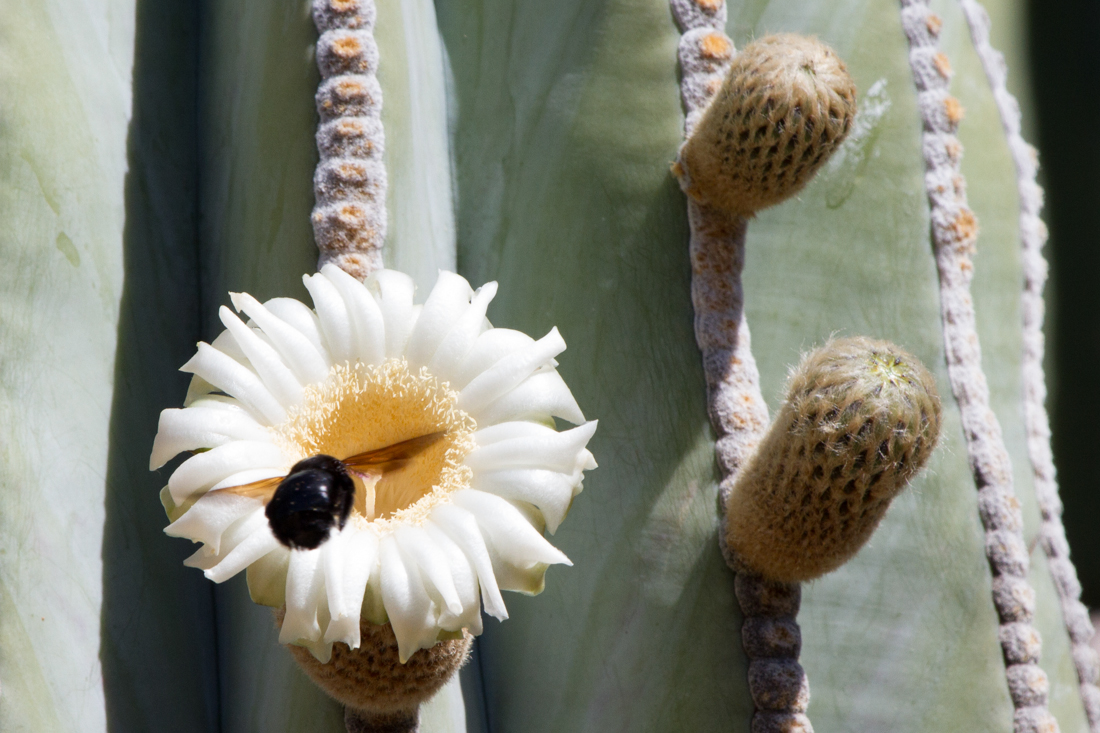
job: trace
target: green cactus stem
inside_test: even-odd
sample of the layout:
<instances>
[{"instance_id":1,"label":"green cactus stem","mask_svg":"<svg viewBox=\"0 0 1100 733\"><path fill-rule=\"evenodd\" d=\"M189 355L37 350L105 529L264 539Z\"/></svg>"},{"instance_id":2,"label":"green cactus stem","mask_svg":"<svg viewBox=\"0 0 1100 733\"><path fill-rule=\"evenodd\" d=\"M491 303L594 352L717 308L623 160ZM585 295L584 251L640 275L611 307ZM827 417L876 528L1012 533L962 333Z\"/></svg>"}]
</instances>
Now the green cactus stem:
<instances>
[{"instance_id":1,"label":"green cactus stem","mask_svg":"<svg viewBox=\"0 0 1100 733\"><path fill-rule=\"evenodd\" d=\"M1097 686L1100 668L1096 652L1089 643L1095 632L1087 608L1080 601L1081 588L1073 562L1062 521L1062 507L1052 453L1049 417L1045 406L1046 390L1043 364L1045 351L1043 291L1048 269L1042 250L1047 238L1047 230L1039 215L1044 195L1037 182L1038 158L1036 150L1022 138L1020 107L1006 87L1007 68L1003 56L990 46L990 19L984 8L975 0L960 0L974 45L991 87L1017 173L1017 185L1020 208L1019 225L1024 281L1022 299L1024 349L1022 364L1027 445L1042 522L1040 539L1061 605L1063 619L1069 635L1082 698L1091 733L1100 733L1100 690Z\"/></svg>"},{"instance_id":2,"label":"green cactus stem","mask_svg":"<svg viewBox=\"0 0 1100 733\"><path fill-rule=\"evenodd\" d=\"M940 285L941 310L948 375L960 413L970 466L978 492L978 507L985 534L986 553L993 576L993 600L1002 625L999 634L1006 667L1006 680L1014 708L1014 732L1058 731L1058 724L1047 708L1049 683L1038 663L1041 653L1041 638L1033 626L1035 593L1028 580L1029 556L1022 532L1022 514L1014 492L1010 458L996 417L990 407L989 389L982 366L970 285L979 226L966 200L965 181L960 172L962 148L955 134L963 115L961 104L947 92L951 73L950 65L937 46L942 21L930 10L927 0L902 0L901 20L910 48L909 58L924 127L922 132L926 189L931 208L932 238Z\"/></svg>"},{"instance_id":3,"label":"green cactus stem","mask_svg":"<svg viewBox=\"0 0 1100 733\"><path fill-rule=\"evenodd\" d=\"M386 231L386 172L383 164L384 136L380 117L382 101L381 88L376 77L379 54L372 34L376 15L374 0L313 0L313 19L320 35L317 45L317 60L322 79L316 95L317 110L321 121L316 137L320 159L314 175L315 204L312 215L314 237L320 252L318 269L331 262L361 280L383 266L381 253Z\"/></svg>"},{"instance_id":4,"label":"green cactus stem","mask_svg":"<svg viewBox=\"0 0 1100 733\"><path fill-rule=\"evenodd\" d=\"M741 562L770 580L791 583L815 579L847 562L871 536L892 500L925 464L939 438L941 411L933 377L917 359L889 343L858 337L835 340L805 356L791 378L785 403L749 464L739 474L726 503L726 542Z\"/></svg>"}]
</instances>

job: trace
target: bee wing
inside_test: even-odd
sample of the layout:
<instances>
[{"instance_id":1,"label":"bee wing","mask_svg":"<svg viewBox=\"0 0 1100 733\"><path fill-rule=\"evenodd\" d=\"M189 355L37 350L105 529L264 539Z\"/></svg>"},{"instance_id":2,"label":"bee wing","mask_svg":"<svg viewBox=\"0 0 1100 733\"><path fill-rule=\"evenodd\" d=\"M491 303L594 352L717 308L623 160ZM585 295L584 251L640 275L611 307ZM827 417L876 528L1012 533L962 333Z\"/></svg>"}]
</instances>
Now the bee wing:
<instances>
[{"instance_id":1,"label":"bee wing","mask_svg":"<svg viewBox=\"0 0 1100 733\"><path fill-rule=\"evenodd\" d=\"M350 470L370 473L383 472L400 468L409 460L442 438L446 432L437 432L414 438L352 456L343 460Z\"/></svg>"},{"instance_id":2,"label":"bee wing","mask_svg":"<svg viewBox=\"0 0 1100 733\"><path fill-rule=\"evenodd\" d=\"M217 491L252 498L261 498L265 505L269 502L279 485L286 477L284 476L277 476L237 486L226 487Z\"/></svg>"}]
</instances>

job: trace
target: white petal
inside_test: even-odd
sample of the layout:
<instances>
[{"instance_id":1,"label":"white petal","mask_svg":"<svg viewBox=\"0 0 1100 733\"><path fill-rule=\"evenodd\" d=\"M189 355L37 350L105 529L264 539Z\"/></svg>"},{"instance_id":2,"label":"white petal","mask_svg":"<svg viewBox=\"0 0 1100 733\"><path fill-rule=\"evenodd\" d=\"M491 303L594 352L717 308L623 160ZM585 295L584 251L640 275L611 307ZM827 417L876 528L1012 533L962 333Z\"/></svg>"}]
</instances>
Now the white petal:
<instances>
[{"instance_id":1,"label":"white petal","mask_svg":"<svg viewBox=\"0 0 1100 733\"><path fill-rule=\"evenodd\" d=\"M381 584L381 572L380 557L375 558L365 591L362 612L362 616L372 623L380 625L389 622L384 602Z\"/></svg>"},{"instance_id":2,"label":"white petal","mask_svg":"<svg viewBox=\"0 0 1100 733\"><path fill-rule=\"evenodd\" d=\"M542 468L568 474L594 466L591 453L584 448L598 427L596 420L566 431L558 432L548 429L544 435L521 435L515 438L496 441L484 446L480 445L480 433L475 434L475 441L479 441L479 446L467 455L464 462L475 471L490 471L513 467ZM502 423L492 428L526 425L523 423Z\"/></svg>"},{"instance_id":3,"label":"white petal","mask_svg":"<svg viewBox=\"0 0 1100 733\"><path fill-rule=\"evenodd\" d=\"M378 302L385 326L385 354L387 358L396 358L404 354L411 333L415 325L414 306L413 302L415 286L412 278L403 273L391 270L383 270L373 273L367 282L368 287L377 288Z\"/></svg>"},{"instance_id":4,"label":"white petal","mask_svg":"<svg viewBox=\"0 0 1100 733\"><path fill-rule=\"evenodd\" d=\"M235 361L242 365L251 369L248 357L229 331L223 330L218 335L210 344L212 347L229 356Z\"/></svg>"},{"instance_id":5,"label":"white petal","mask_svg":"<svg viewBox=\"0 0 1100 733\"><path fill-rule=\"evenodd\" d=\"M193 376L188 385L188 390L183 403L185 407L192 406L196 401L205 397L216 391L217 387L198 376Z\"/></svg>"},{"instance_id":6,"label":"white petal","mask_svg":"<svg viewBox=\"0 0 1100 733\"><path fill-rule=\"evenodd\" d=\"M504 421L545 419L550 416L563 418L576 425L584 424L585 418L570 390L558 372L553 369L544 369L536 372L512 389L482 409L478 418L479 423L489 425Z\"/></svg>"},{"instance_id":7,"label":"white petal","mask_svg":"<svg viewBox=\"0 0 1100 733\"><path fill-rule=\"evenodd\" d=\"M301 384L309 384L322 381L327 375L329 366L326 360L306 335L270 312L267 308L247 293L231 293L230 297L236 310L243 312L252 319L268 338L281 357L292 370Z\"/></svg>"},{"instance_id":8,"label":"white petal","mask_svg":"<svg viewBox=\"0 0 1100 733\"><path fill-rule=\"evenodd\" d=\"M483 536L473 515L469 512L452 504L441 504L434 507L430 515L430 520L446 533L464 553L477 574L481 591L482 603L486 612L500 620L505 620L508 616L493 570L492 562Z\"/></svg>"},{"instance_id":9,"label":"white petal","mask_svg":"<svg viewBox=\"0 0 1100 733\"><path fill-rule=\"evenodd\" d=\"M210 552L219 555L221 539L226 530L237 521L263 507L262 501L257 498L252 498L223 493L208 493L202 497L177 520L166 527L163 531L170 536L181 537L206 544Z\"/></svg>"},{"instance_id":10,"label":"white petal","mask_svg":"<svg viewBox=\"0 0 1100 733\"><path fill-rule=\"evenodd\" d=\"M477 574L466 555L454 541L432 521L428 519L423 526L424 530L447 560L450 567L450 572L462 610L457 616L449 611L441 612L439 622L440 627L450 631L457 631L466 627L474 635L480 635L483 631Z\"/></svg>"},{"instance_id":11,"label":"white petal","mask_svg":"<svg viewBox=\"0 0 1100 733\"><path fill-rule=\"evenodd\" d=\"M313 550L292 550L287 574L286 597L286 610L279 636L279 642L284 644L319 641L321 637L321 629L318 617L318 606L324 599L324 575L320 568L321 552L318 548Z\"/></svg>"},{"instance_id":12,"label":"white petal","mask_svg":"<svg viewBox=\"0 0 1100 733\"><path fill-rule=\"evenodd\" d=\"M330 356L334 363L354 362L355 356L353 352L352 324L344 301L335 287L328 279L318 273L311 276L303 276L303 282L312 297L329 352Z\"/></svg>"},{"instance_id":13,"label":"white petal","mask_svg":"<svg viewBox=\"0 0 1100 733\"><path fill-rule=\"evenodd\" d=\"M444 337L428 364L429 371L445 382L452 379L452 370L456 369L464 358L470 351L479 336L485 329L487 308L496 294L498 287L496 282L485 283L476 293L469 306Z\"/></svg>"},{"instance_id":14,"label":"white petal","mask_svg":"<svg viewBox=\"0 0 1100 733\"><path fill-rule=\"evenodd\" d=\"M340 641L357 650L360 644L360 618L367 583L378 567L378 538L373 531L358 530L350 525L347 529L335 536L324 546L325 578L331 619L325 632L324 641L330 643ZM327 549L337 539L343 540L337 548Z\"/></svg>"},{"instance_id":15,"label":"white petal","mask_svg":"<svg viewBox=\"0 0 1100 733\"><path fill-rule=\"evenodd\" d=\"M470 488L494 494L508 500L524 501L539 508L551 534L555 532L568 511L573 498L576 481L572 476L553 471L537 469L514 469L505 471L487 472L475 472Z\"/></svg>"},{"instance_id":16,"label":"white petal","mask_svg":"<svg viewBox=\"0 0 1100 733\"><path fill-rule=\"evenodd\" d=\"M288 472L287 463L280 464L280 466L254 469L247 469L230 474L210 487L206 493L217 492L223 489L240 486L266 479L277 477L281 478L286 476Z\"/></svg>"},{"instance_id":17,"label":"white petal","mask_svg":"<svg viewBox=\"0 0 1100 733\"><path fill-rule=\"evenodd\" d=\"M249 564L246 570L246 581L251 599L255 603L273 608L285 606L286 575L289 565L290 550L276 541L274 549Z\"/></svg>"},{"instance_id":18,"label":"white petal","mask_svg":"<svg viewBox=\"0 0 1100 733\"><path fill-rule=\"evenodd\" d=\"M169 478L168 487L174 502L179 505L194 493L207 490L231 475L250 469L282 469L287 465L282 451L272 443L256 441L234 441L193 456L182 463Z\"/></svg>"},{"instance_id":19,"label":"white petal","mask_svg":"<svg viewBox=\"0 0 1100 733\"><path fill-rule=\"evenodd\" d=\"M237 399L260 421L269 425L276 424L286 419L286 410L263 384L255 372L237 362L231 357L207 344L199 342L196 355L183 366L180 371L196 374L225 393Z\"/></svg>"},{"instance_id":20,"label":"white petal","mask_svg":"<svg viewBox=\"0 0 1100 733\"><path fill-rule=\"evenodd\" d=\"M529 421L511 421L487 426L476 431L473 437L478 446L484 446L510 439L532 437L551 437L557 433L556 429L540 423Z\"/></svg>"},{"instance_id":21,"label":"white petal","mask_svg":"<svg viewBox=\"0 0 1100 733\"><path fill-rule=\"evenodd\" d=\"M387 613L399 645L399 659L403 664L415 652L423 648L429 648L435 644L438 636L436 624L438 614L433 609L433 604L414 566L407 567L398 548L395 538L391 534L383 537L380 542L380 576L382 593Z\"/></svg>"},{"instance_id":22,"label":"white petal","mask_svg":"<svg viewBox=\"0 0 1100 733\"><path fill-rule=\"evenodd\" d=\"M498 496L470 489L465 489L455 493L451 498L456 505L474 514L481 529L494 549L507 561L518 568L526 568L541 564L561 564L572 565L571 561L559 550L552 545L535 529L518 509L506 500Z\"/></svg>"},{"instance_id":23,"label":"white petal","mask_svg":"<svg viewBox=\"0 0 1100 733\"><path fill-rule=\"evenodd\" d=\"M232 440L271 440L271 433L243 410L212 409L193 406L185 409L168 408L162 411L150 458L150 470L155 470L183 451L216 447Z\"/></svg>"},{"instance_id":24,"label":"white petal","mask_svg":"<svg viewBox=\"0 0 1100 733\"><path fill-rule=\"evenodd\" d=\"M219 317L248 358L250 363L272 395L276 397L285 408L300 403L302 396L302 385L272 346L260 337L257 331L244 324L229 308L222 306L219 310Z\"/></svg>"},{"instance_id":25,"label":"white petal","mask_svg":"<svg viewBox=\"0 0 1100 733\"><path fill-rule=\"evenodd\" d=\"M224 582L280 545L271 533L262 508L258 508L230 527L222 535L219 552L215 553L208 546L185 561L185 565L202 568L206 577L217 583Z\"/></svg>"},{"instance_id":26,"label":"white petal","mask_svg":"<svg viewBox=\"0 0 1100 733\"><path fill-rule=\"evenodd\" d=\"M449 570L449 564L446 558L424 530L418 527L403 526L394 531L394 536L404 557L420 571L421 578L430 595L433 587L439 597L434 599L442 610L448 610L454 615L462 614L462 606Z\"/></svg>"},{"instance_id":27,"label":"white petal","mask_svg":"<svg viewBox=\"0 0 1100 733\"><path fill-rule=\"evenodd\" d=\"M345 272L336 265L329 264L322 267L322 275L328 278L339 292L345 303L350 319L355 358L366 364L376 365L381 364L385 357L385 329L382 314L374 298L364 284Z\"/></svg>"},{"instance_id":28,"label":"white petal","mask_svg":"<svg viewBox=\"0 0 1100 733\"><path fill-rule=\"evenodd\" d=\"M263 304L268 311L286 323L294 328L306 338L325 362L326 366L331 364L331 357L316 313L305 304L293 298L273 298Z\"/></svg>"},{"instance_id":29,"label":"white petal","mask_svg":"<svg viewBox=\"0 0 1100 733\"><path fill-rule=\"evenodd\" d=\"M270 531L262 512L258 512L259 516L263 517L262 525L250 533L243 541L238 544L216 565L204 571L206 578L216 583L221 583L233 577L273 551L282 546Z\"/></svg>"},{"instance_id":30,"label":"white petal","mask_svg":"<svg viewBox=\"0 0 1100 733\"><path fill-rule=\"evenodd\" d=\"M543 338L521 351L510 354L476 377L459 392L458 407L466 411L476 420L480 420L479 413L484 407L518 385L540 367L552 361L553 357L565 350L565 344L556 327Z\"/></svg>"},{"instance_id":31,"label":"white petal","mask_svg":"<svg viewBox=\"0 0 1100 733\"><path fill-rule=\"evenodd\" d=\"M493 328L483 332L479 335L470 351L458 367L453 370L451 380L452 389L460 390L476 377L508 355L521 351L536 343L534 339L522 332L504 328Z\"/></svg>"},{"instance_id":32,"label":"white petal","mask_svg":"<svg viewBox=\"0 0 1100 733\"><path fill-rule=\"evenodd\" d=\"M315 658L323 664L327 664L331 660L332 650L332 644L321 639L313 641L302 639L297 642L297 645L308 649ZM320 607L319 612L323 611L324 607Z\"/></svg>"},{"instance_id":33,"label":"white petal","mask_svg":"<svg viewBox=\"0 0 1100 733\"><path fill-rule=\"evenodd\" d=\"M419 316L406 348L406 357L411 371L416 372L421 366L426 366L438 348L442 339L469 307L473 291L465 279L453 273L440 271L438 279L427 299Z\"/></svg>"}]
</instances>

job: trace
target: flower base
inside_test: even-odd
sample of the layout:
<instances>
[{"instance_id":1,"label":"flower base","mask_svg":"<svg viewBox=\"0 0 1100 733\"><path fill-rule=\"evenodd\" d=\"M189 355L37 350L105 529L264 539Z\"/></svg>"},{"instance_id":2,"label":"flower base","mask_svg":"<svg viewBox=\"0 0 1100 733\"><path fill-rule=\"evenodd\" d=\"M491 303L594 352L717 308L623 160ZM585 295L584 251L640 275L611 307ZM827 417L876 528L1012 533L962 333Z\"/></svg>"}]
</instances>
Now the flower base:
<instances>
[{"instance_id":1,"label":"flower base","mask_svg":"<svg viewBox=\"0 0 1100 733\"><path fill-rule=\"evenodd\" d=\"M431 697L460 669L467 659L473 637L467 632L459 639L441 641L431 648L418 650L403 664L399 661L398 644L390 624L378 625L363 619L360 623L361 643L356 651L339 642L333 645L331 660L326 663L319 662L307 648L289 644L288 649L302 670L331 697L348 707L374 714L391 714L395 717L406 716ZM280 608L274 611L276 626L281 626L286 609Z\"/></svg>"}]
</instances>

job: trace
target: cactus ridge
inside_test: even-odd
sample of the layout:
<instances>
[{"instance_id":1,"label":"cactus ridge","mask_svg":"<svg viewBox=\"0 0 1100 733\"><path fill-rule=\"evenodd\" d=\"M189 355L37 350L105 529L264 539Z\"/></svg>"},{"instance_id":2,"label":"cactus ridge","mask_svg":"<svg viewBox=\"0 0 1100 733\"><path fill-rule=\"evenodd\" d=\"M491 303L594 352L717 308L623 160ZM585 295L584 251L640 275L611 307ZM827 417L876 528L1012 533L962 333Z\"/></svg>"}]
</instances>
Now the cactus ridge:
<instances>
[{"instance_id":1,"label":"cactus ridge","mask_svg":"<svg viewBox=\"0 0 1100 733\"><path fill-rule=\"evenodd\" d=\"M330 261L361 280L383 266L381 252L387 228L386 200L387 176L383 162L384 136L381 121L382 91L376 76L380 56L372 33L377 12L373 0L314 0L312 9L314 21L320 35L317 44L317 63L322 79L316 94L316 106L321 121L316 137L320 158L314 176L315 206L311 217L315 239L320 253L318 270Z\"/></svg>"},{"instance_id":2,"label":"cactus ridge","mask_svg":"<svg viewBox=\"0 0 1100 733\"><path fill-rule=\"evenodd\" d=\"M801 189L845 138L853 123L856 110L856 88L844 65L832 49L817 40L793 34L779 34L762 38L746 46L733 60L725 80L679 154L686 192L696 199L732 214L746 215L781 202Z\"/></svg>"},{"instance_id":3,"label":"cactus ridge","mask_svg":"<svg viewBox=\"0 0 1100 733\"><path fill-rule=\"evenodd\" d=\"M1047 708L1046 678L1037 663L1041 653L1041 639L1035 629L1029 661L1013 664L1010 657L1018 651L1012 634L1002 630L1007 623L1033 624L1034 593L1028 580L1029 556L1022 532L1022 515L1014 494L1011 463L999 423L990 406L990 394L982 363L970 285L974 270L972 258L978 235L977 220L967 204L965 182L960 169L962 147L955 134L962 117L961 105L948 92L950 64L942 62L937 40L943 23L930 9L928 0L901 0L901 22L910 47L909 60L924 128L922 133L926 192L929 201L933 248L939 277L942 325L948 375L959 410L971 472L978 491L978 510L985 532L985 549L993 580L993 599L1002 627L999 636L1006 665L1006 678L1014 708L1014 733L1057 732L1060 727ZM1082 690L1088 706L1088 693Z\"/></svg>"},{"instance_id":4,"label":"cactus ridge","mask_svg":"<svg viewBox=\"0 0 1100 733\"><path fill-rule=\"evenodd\" d=\"M789 381L787 400L765 439L735 483L727 501L727 544L744 563L768 577L783 582L805 581L831 571L851 558L873 533L891 501L926 462L938 440L942 412L932 377L916 358L886 342L859 337L835 340L806 356Z\"/></svg>"},{"instance_id":5,"label":"cactus ridge","mask_svg":"<svg viewBox=\"0 0 1100 733\"><path fill-rule=\"evenodd\" d=\"M990 17L976 0L960 0L973 43L992 90L1017 173L1017 186L1020 205L1019 226L1025 287L1021 298L1024 346L1022 364L1028 452L1031 461L1036 496L1042 519L1040 543L1048 559L1048 564L1061 605L1063 617L1069 635L1082 698L1091 733L1100 733L1100 689L1096 686L1100 671L1100 661L1089 643L1095 632L1087 610L1080 600L1081 590L1061 519L1062 507L1051 449L1049 418L1045 407L1046 387L1043 365L1045 348L1043 329L1044 311L1043 293L1048 268L1042 250L1047 238L1047 229L1039 216L1044 195L1037 182L1038 159L1036 150L1022 138L1020 106L1007 88L1007 66L1002 55L990 45ZM1017 663L1005 642L1002 628L1006 662ZM1033 660L1039 659L1037 648Z\"/></svg>"},{"instance_id":6,"label":"cactus ridge","mask_svg":"<svg viewBox=\"0 0 1100 733\"><path fill-rule=\"evenodd\" d=\"M728 69L741 59L721 27L726 11L722 0L671 0L672 11L682 31L678 51L681 74L681 96L685 111L685 143L673 168L688 196L692 289L696 340L702 354L708 397L708 412L718 437L715 446L716 459L724 477L719 488L723 514L730 490L740 470L748 462L765 431L769 417L761 392L744 309L741 275L744 264L748 209L742 206L725 206L696 195L685 152L693 144L713 152L715 145L701 131L714 97L729 81ZM746 567L727 544L725 532L719 532L719 543L727 563L735 573L738 600L745 617L742 632L743 645L751 661L748 684L756 709L750 729L758 733L776 731L812 733L813 727L805 713L810 690L805 672L798 663L801 640L796 617L799 594L798 584L772 583ZM799 187L814 173L807 169ZM824 163L828 150L816 164ZM726 186L720 176L716 185Z\"/></svg>"}]
</instances>

